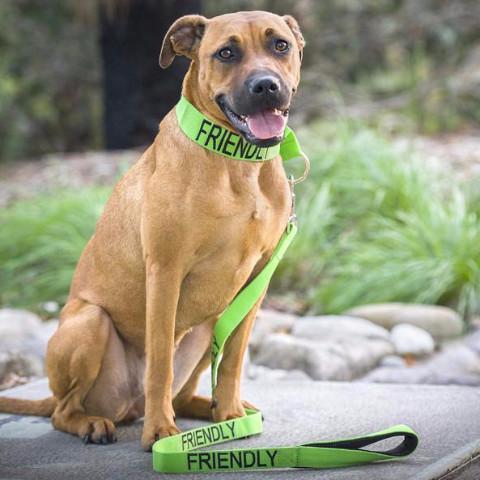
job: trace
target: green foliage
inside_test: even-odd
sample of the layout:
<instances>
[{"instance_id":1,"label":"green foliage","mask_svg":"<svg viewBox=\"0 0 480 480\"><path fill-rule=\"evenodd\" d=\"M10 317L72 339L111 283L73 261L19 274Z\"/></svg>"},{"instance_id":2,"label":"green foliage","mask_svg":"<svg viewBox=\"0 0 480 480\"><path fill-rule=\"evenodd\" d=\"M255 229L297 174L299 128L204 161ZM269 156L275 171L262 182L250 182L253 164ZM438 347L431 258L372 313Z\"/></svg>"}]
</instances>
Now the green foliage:
<instances>
[{"instance_id":1,"label":"green foliage","mask_svg":"<svg viewBox=\"0 0 480 480\"><path fill-rule=\"evenodd\" d=\"M61 191L18 202L9 208L0 212L0 283L2 287L0 291L0 304L33 308L43 302L53 300L62 303L67 296L74 268L88 239L93 233L96 220L100 214L108 194L108 189L96 187L77 191Z\"/></svg>"},{"instance_id":2,"label":"green foliage","mask_svg":"<svg viewBox=\"0 0 480 480\"><path fill-rule=\"evenodd\" d=\"M300 90L295 111L305 119L318 118L354 104L366 112L364 118L392 109L399 118L395 123L400 129L406 125L426 133L435 133L480 123L480 107L477 78L478 61L474 53L480 39L480 2L476 0L363 0L300 1L296 0L204 0L202 5L206 16L241 10L263 9L283 14L292 14L298 19L307 42L302 71L303 84ZM99 148L102 143L101 61L98 43L100 32L96 13L101 0L1 0L0 8L0 161L11 160L57 151L75 151ZM102 0L113 10L128 12L128 6L133 0ZM163 0L166 10L175 10L175 1ZM120 25L125 20L123 15L112 16ZM145 77L141 85L147 85L152 81ZM152 118L144 118L145 124L152 122ZM152 69L156 59L152 57Z\"/></svg>"},{"instance_id":3,"label":"green foliage","mask_svg":"<svg viewBox=\"0 0 480 480\"><path fill-rule=\"evenodd\" d=\"M373 132L348 123L334 125L318 126L305 137L304 143L313 163L312 175L299 195L300 232L274 283L274 287L281 292L293 289L308 299L312 311L340 312L359 304L390 301L452 304L466 315L479 309L480 297L480 250L479 197L465 196L459 185L453 180L420 163L407 152L398 152L390 144Z\"/></svg>"},{"instance_id":4,"label":"green foliage","mask_svg":"<svg viewBox=\"0 0 480 480\"><path fill-rule=\"evenodd\" d=\"M388 301L453 304L465 315L478 309L480 297L480 228L476 215L467 212L462 196L457 191L451 205L432 202L420 209L409 213L399 212L395 218L373 217L366 231L361 235L357 234L347 243L337 264L332 267L332 280L315 292L313 298L323 304L328 311L341 311L358 304Z\"/></svg>"},{"instance_id":5,"label":"green foliage","mask_svg":"<svg viewBox=\"0 0 480 480\"><path fill-rule=\"evenodd\" d=\"M459 184L451 174L439 172L415 159L411 152L395 149L389 142L365 127L346 122L315 125L300 132L302 143L312 162L312 176L298 188L299 234L274 278L272 289L283 295L292 291L307 301L309 310L316 312L340 312L356 305L371 302L398 301L449 304L466 315L479 311L480 287L480 199L477 188ZM64 301L79 254L90 236L108 193L108 189L91 188L74 192L60 192L17 203L0 213L0 304L32 307L49 300Z\"/></svg>"},{"instance_id":6,"label":"green foliage","mask_svg":"<svg viewBox=\"0 0 480 480\"><path fill-rule=\"evenodd\" d=\"M52 0L41 2L34 0L3 0L0 5L0 160L8 160L55 151L70 151L97 147L101 144L100 77L96 27L95 22L74 14L75 2L71 0Z\"/></svg>"}]
</instances>

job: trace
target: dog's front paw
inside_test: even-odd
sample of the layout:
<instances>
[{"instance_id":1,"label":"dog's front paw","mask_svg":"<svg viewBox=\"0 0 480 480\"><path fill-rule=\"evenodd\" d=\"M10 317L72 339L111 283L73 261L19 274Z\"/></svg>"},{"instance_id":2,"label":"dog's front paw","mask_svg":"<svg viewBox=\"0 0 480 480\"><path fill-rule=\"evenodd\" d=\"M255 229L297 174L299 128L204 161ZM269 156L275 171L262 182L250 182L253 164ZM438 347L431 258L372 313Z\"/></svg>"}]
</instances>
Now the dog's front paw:
<instances>
[{"instance_id":1,"label":"dog's front paw","mask_svg":"<svg viewBox=\"0 0 480 480\"><path fill-rule=\"evenodd\" d=\"M172 420L172 422L151 419L153 420L149 421L145 420L141 442L142 446L145 451L151 451L152 446L157 440L180 433L180 431Z\"/></svg>"},{"instance_id":2,"label":"dog's front paw","mask_svg":"<svg viewBox=\"0 0 480 480\"><path fill-rule=\"evenodd\" d=\"M228 420L245 416L245 410L243 405L241 401L219 402L215 402L215 399L212 403L212 417L215 422L218 422Z\"/></svg>"},{"instance_id":3,"label":"dog's front paw","mask_svg":"<svg viewBox=\"0 0 480 480\"><path fill-rule=\"evenodd\" d=\"M242 400L242 404L245 409L258 410L260 409L246 400Z\"/></svg>"}]
</instances>

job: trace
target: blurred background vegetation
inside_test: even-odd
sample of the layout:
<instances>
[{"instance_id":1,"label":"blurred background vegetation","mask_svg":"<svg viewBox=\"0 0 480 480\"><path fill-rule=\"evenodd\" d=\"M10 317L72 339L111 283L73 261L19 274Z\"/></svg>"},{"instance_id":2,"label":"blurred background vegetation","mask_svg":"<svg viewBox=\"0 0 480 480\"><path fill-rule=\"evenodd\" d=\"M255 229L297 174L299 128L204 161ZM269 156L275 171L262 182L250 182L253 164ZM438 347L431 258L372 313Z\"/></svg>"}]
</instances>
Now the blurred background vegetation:
<instances>
[{"instance_id":1,"label":"blurred background vegetation","mask_svg":"<svg viewBox=\"0 0 480 480\"><path fill-rule=\"evenodd\" d=\"M49 161L44 154L123 149L147 145L154 136L159 120L177 100L187 63L177 59L172 70L161 71L157 63L160 45L167 27L176 17L191 12L209 16L244 9L262 9L296 16L307 40L301 89L292 109L292 123L300 133L313 164L312 178L299 190L300 234L273 283L273 297L281 307L318 312L340 312L355 305L372 302L401 301L445 304L456 307L467 319L480 310L480 196L477 176L459 174L449 162L432 162L416 152L409 140L419 137L437 139L454 134L477 135L480 121L480 2L476 0L291 0L155 0L3 0L0 4L0 177L0 190L24 178L11 172L21 172L26 159L46 168ZM95 176L72 189L69 180L37 190L7 197L0 212L0 304L37 308L46 301L64 302L75 263L95 224L114 179L129 165L127 161L100 182ZM70 166L67 154L59 160ZM103 160L96 157L95 170Z\"/></svg>"}]
</instances>

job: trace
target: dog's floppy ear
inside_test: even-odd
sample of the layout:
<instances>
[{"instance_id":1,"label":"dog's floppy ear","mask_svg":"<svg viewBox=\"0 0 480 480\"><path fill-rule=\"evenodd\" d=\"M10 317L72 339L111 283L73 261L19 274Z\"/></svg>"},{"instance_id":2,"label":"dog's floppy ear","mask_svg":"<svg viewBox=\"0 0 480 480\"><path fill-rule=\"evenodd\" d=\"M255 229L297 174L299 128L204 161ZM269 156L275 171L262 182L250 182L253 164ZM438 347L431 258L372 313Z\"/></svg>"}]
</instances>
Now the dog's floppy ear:
<instances>
[{"instance_id":1,"label":"dog's floppy ear","mask_svg":"<svg viewBox=\"0 0 480 480\"><path fill-rule=\"evenodd\" d=\"M200 15L186 15L176 20L171 26L165 36L162 46L159 58L159 63L162 68L168 68L176 55L183 55L191 59L198 48L206 26L208 19Z\"/></svg>"},{"instance_id":2,"label":"dog's floppy ear","mask_svg":"<svg viewBox=\"0 0 480 480\"><path fill-rule=\"evenodd\" d=\"M290 15L284 15L282 18L287 24L291 30L295 37L299 48L300 60L302 60L303 54L303 49L305 45L305 41L300 29L299 25L296 19Z\"/></svg>"}]
</instances>

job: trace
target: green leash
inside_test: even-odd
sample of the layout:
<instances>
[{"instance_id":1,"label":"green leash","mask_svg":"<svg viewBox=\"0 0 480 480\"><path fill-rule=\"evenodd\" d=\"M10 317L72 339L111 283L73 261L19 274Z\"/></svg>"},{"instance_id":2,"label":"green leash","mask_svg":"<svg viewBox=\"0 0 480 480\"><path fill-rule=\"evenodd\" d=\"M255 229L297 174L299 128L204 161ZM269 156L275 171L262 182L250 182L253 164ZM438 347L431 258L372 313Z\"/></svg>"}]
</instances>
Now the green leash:
<instances>
[{"instance_id":1,"label":"green leash","mask_svg":"<svg viewBox=\"0 0 480 480\"><path fill-rule=\"evenodd\" d=\"M217 472L289 468L324 468L343 467L396 459L410 454L417 448L418 436L409 426L399 425L368 435L347 439L317 442L288 447L248 448L223 450L195 451L199 448L262 433L263 427L261 411L246 408L246 416L201 427L159 440L153 445L153 469L160 473ZM292 130L285 131L285 139L280 145L263 149L247 143L240 136L210 121L183 97L177 105L177 117L182 131L192 140L208 149L238 160L266 161L280 154L284 160L304 155ZM286 229L270 259L263 269L236 297L223 313L214 327L211 352L211 382L213 399L217 380L217 373L224 347L229 337L255 304L266 289L275 270L297 232L296 219L293 212ZM403 437L401 443L387 451L377 451L366 448L379 441L395 437ZM207 128L214 131L216 142L208 138L209 133L203 133ZM230 154L223 153L225 142L231 136L227 150ZM293 178L290 182L293 200Z\"/></svg>"}]
</instances>

